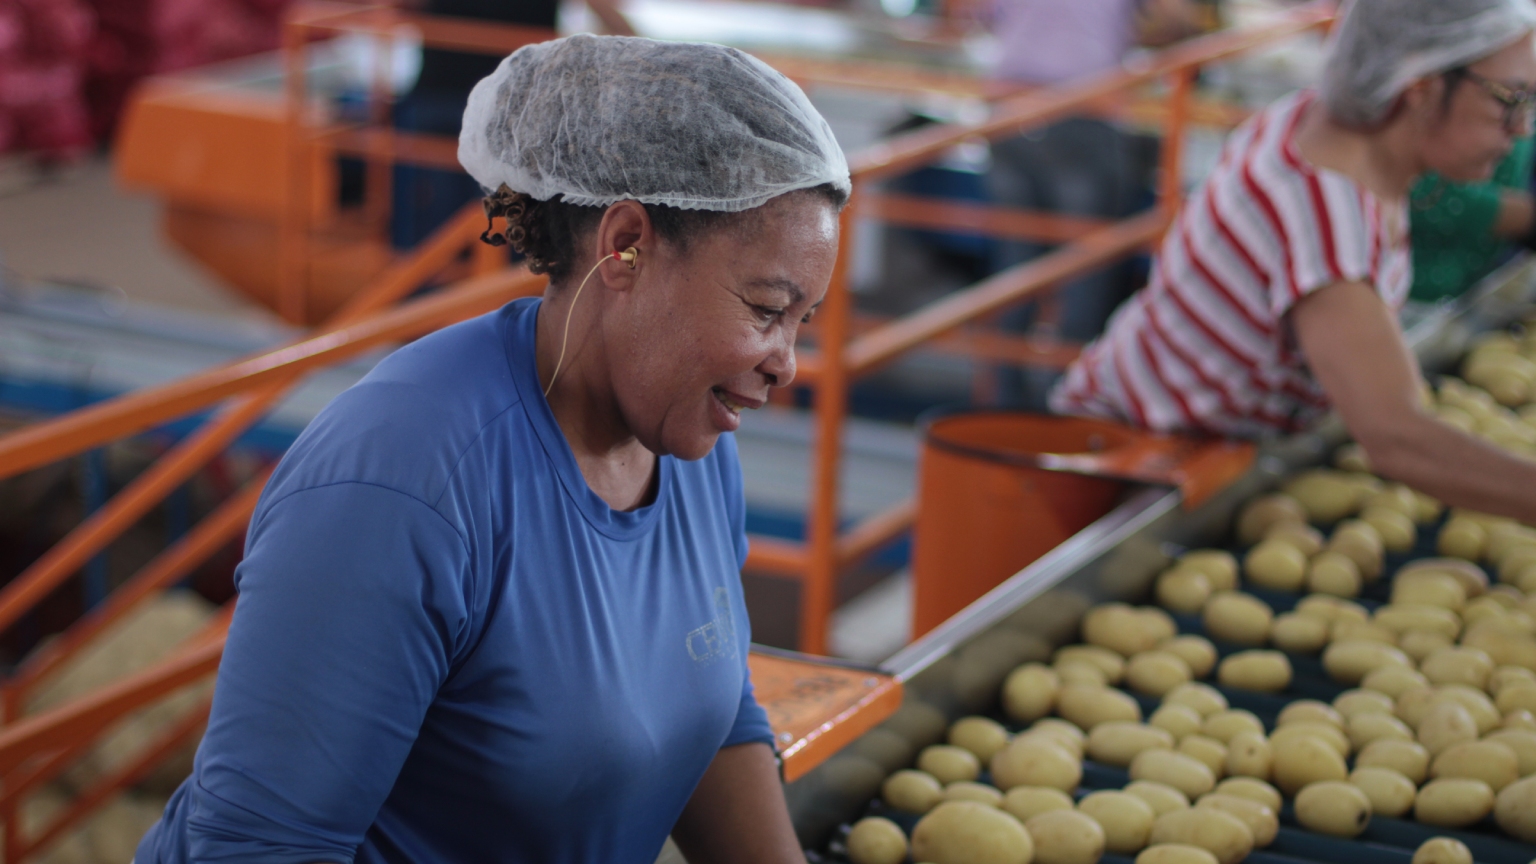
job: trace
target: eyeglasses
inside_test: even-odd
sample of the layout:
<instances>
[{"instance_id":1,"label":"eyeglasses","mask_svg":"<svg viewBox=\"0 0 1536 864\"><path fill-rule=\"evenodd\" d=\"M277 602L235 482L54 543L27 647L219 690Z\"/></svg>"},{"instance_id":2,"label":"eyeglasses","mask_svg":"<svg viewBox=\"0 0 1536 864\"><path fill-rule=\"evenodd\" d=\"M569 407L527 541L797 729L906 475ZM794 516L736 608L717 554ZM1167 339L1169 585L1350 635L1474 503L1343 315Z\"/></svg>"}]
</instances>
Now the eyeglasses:
<instances>
[{"instance_id":1,"label":"eyeglasses","mask_svg":"<svg viewBox=\"0 0 1536 864\"><path fill-rule=\"evenodd\" d=\"M1536 91L1524 89L1517 90L1464 68L1452 71L1455 76L1466 78L1476 84L1490 96L1504 107L1503 126L1511 134L1521 136L1531 135L1536 129Z\"/></svg>"}]
</instances>

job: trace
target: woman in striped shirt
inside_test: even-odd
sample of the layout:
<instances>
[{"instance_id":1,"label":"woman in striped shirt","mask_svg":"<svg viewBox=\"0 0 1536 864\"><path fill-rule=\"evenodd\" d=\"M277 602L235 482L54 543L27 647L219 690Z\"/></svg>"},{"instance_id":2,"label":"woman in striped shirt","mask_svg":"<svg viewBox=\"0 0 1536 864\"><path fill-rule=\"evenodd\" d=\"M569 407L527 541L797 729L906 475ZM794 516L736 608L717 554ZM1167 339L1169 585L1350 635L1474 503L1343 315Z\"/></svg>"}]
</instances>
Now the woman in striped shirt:
<instances>
[{"instance_id":1,"label":"woman in striped shirt","mask_svg":"<svg viewBox=\"0 0 1536 864\"><path fill-rule=\"evenodd\" d=\"M1118 419L1149 429L1251 437L1300 429L1335 407L1379 472L1453 504L1536 521L1536 465L1441 422L1420 405L1420 374L1396 318L1412 281L1406 197L1415 179L1429 169L1455 180L1486 180L1518 136L1530 134L1536 119L1536 6L1529 0L1354 0L1340 25L1319 91L1294 93L1263 110L1230 136L1218 167L1184 208L1162 242L1149 285L1118 310L1105 334L1087 349L1050 396L1056 412Z\"/></svg>"}]
</instances>

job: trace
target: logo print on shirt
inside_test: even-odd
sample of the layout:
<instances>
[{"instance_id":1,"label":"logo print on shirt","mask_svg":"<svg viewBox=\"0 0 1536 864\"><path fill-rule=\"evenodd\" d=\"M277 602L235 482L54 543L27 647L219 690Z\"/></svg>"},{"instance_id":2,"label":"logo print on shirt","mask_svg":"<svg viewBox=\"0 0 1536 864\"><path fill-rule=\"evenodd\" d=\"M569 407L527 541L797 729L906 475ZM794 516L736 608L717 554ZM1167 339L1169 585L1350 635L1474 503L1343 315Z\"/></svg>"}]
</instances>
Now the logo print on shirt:
<instances>
[{"instance_id":1,"label":"logo print on shirt","mask_svg":"<svg viewBox=\"0 0 1536 864\"><path fill-rule=\"evenodd\" d=\"M714 593L715 619L688 633L685 640L685 646L691 658L700 665L708 665L720 659L735 658L736 652L734 620L728 593L723 587L717 587Z\"/></svg>"}]
</instances>

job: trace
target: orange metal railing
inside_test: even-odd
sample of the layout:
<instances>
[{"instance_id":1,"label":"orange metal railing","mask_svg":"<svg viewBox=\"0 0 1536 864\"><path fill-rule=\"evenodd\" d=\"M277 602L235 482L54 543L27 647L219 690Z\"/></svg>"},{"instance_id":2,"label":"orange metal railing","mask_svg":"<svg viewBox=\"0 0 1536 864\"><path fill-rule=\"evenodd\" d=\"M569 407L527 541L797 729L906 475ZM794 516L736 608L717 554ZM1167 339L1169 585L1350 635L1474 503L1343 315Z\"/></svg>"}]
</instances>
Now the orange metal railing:
<instances>
[{"instance_id":1,"label":"orange metal railing","mask_svg":"<svg viewBox=\"0 0 1536 864\"><path fill-rule=\"evenodd\" d=\"M1200 67L1330 22L1330 2L1299 7L1266 28L1204 36L1163 52L1144 64L1073 84L1006 96L987 121L931 127L881 143L850 158L856 191L844 214L839 264L813 336L815 345L800 351L801 381L814 389L816 434L806 543L753 537L748 567L800 578L803 589L800 621L802 648L823 654L839 573L910 529L917 509L909 499L842 531L837 508L842 434L850 383L916 348L944 345L988 358L1021 356L1021 340L979 339L957 331L1088 270L1145 247L1159 237L1179 202L1178 167L1195 75ZM477 244L484 216L472 205L310 335L275 350L110 401L0 437L0 479L69 456L228 400L218 412L0 592L0 631L9 627L256 421L303 375L379 345L416 336L541 290L543 282L483 251L472 253L476 276L424 298L396 304ZM214 671L232 609L227 608L174 657L121 683L40 716L22 717L23 707L40 682L135 607L181 579L242 532L267 477L256 477L48 647L30 657L0 691L0 809L6 862L26 859L198 733L207 703L165 733L138 758L108 774L34 836L23 836L16 819L21 798L56 775L126 717ZM1062 118L1158 79L1168 81L1163 173L1157 207L1123 221L1065 220L1000 208L908 199L871 192L871 183L932 163L955 145L980 138L994 140ZM857 220L865 217L919 227L1069 242L1047 255L1006 271L900 319L872 324L855 318L847 278ZM318 30L367 25L387 34L391 20L355 7L308 6L288 35L293 54ZM398 156L388 131L298 129L291 138L298 145L319 136L343 140L386 162ZM532 39L528 31L486 34L430 24L422 30L457 47L489 50L494 39ZM290 303L302 313L302 281L294 278ZM300 175L292 200L308 200ZM299 105L306 96L290 82L289 96ZM430 141L416 150L431 155Z\"/></svg>"}]
</instances>

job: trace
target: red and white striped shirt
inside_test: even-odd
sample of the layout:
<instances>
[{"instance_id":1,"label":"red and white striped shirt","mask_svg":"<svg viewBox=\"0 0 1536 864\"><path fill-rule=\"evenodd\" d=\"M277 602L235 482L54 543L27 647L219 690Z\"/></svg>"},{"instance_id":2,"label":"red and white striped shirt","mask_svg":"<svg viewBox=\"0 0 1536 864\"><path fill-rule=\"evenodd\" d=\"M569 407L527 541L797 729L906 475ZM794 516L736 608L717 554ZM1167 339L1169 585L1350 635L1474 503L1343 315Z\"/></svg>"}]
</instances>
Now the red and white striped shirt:
<instances>
[{"instance_id":1,"label":"red and white striped shirt","mask_svg":"<svg viewBox=\"0 0 1536 864\"><path fill-rule=\"evenodd\" d=\"M1314 167L1303 160L1294 145L1294 131L1315 94L1304 91L1279 100L1250 119L1229 137L1218 166L1174 221L1155 259L1150 284L1118 309L1104 334L1088 347L1051 394L1050 406L1058 413L1112 418L1158 431L1204 431L1232 437L1258 437L1273 431L1293 431L1314 421L1330 404L1310 374L1288 327L1286 314L1299 299L1330 284L1348 281L1369 282L1394 311L1405 302L1412 278L1406 205L1386 206L1363 186L1342 174Z\"/></svg>"}]
</instances>

